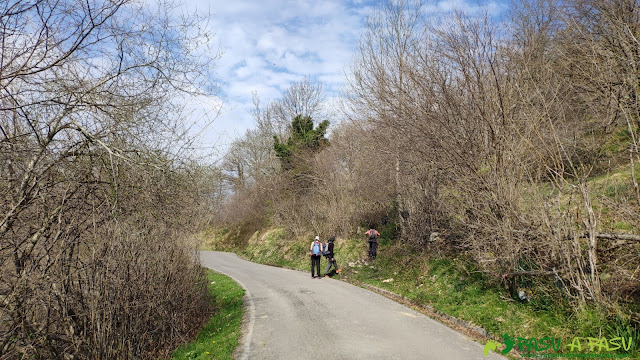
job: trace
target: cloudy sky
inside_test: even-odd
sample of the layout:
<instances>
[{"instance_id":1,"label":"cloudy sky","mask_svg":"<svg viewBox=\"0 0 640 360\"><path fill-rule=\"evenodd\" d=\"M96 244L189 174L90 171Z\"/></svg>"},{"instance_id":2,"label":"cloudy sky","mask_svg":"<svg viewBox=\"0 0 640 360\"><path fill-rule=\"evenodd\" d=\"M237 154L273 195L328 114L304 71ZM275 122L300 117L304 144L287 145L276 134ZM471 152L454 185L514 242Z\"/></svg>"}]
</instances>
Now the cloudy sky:
<instances>
[{"instance_id":1,"label":"cloudy sky","mask_svg":"<svg viewBox=\"0 0 640 360\"><path fill-rule=\"evenodd\" d=\"M366 17L377 4L377 0L184 0L188 8L211 13L211 27L215 33L217 43L223 54L218 63L217 71L225 101L222 112L211 126L204 131L203 139L207 146L213 144L222 147L232 139L242 135L249 128L254 127L250 112L252 105L252 92L256 91L263 104L278 98L292 82L301 80L305 75L325 84L328 97L336 96L340 90L364 25ZM491 12L500 12L506 9L506 0L425 0L430 10L446 12L455 9L476 11L481 7L488 6Z\"/></svg>"}]
</instances>

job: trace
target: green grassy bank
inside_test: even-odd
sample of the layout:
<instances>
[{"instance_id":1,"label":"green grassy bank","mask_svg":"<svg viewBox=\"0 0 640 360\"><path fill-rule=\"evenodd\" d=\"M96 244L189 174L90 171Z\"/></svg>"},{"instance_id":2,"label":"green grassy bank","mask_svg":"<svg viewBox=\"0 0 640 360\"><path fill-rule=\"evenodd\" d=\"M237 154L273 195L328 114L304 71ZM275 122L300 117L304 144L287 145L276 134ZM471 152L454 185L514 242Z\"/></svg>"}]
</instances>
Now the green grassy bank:
<instances>
[{"instance_id":1,"label":"green grassy bank","mask_svg":"<svg viewBox=\"0 0 640 360\"><path fill-rule=\"evenodd\" d=\"M214 359L233 359L232 354L239 343L243 313L244 312L242 299L245 292L234 280L227 276L208 270L209 293L215 309L214 315L200 332L196 340L175 350L171 359L177 360Z\"/></svg>"}]
</instances>

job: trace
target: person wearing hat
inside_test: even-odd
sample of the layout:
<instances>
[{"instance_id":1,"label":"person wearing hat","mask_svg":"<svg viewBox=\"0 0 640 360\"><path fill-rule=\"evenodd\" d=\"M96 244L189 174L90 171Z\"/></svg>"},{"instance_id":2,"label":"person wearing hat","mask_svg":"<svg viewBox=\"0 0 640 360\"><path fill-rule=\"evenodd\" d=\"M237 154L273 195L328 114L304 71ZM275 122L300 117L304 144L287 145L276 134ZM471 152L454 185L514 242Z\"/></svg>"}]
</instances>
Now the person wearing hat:
<instances>
[{"instance_id":1,"label":"person wearing hat","mask_svg":"<svg viewBox=\"0 0 640 360\"><path fill-rule=\"evenodd\" d=\"M325 254L328 260L328 264L326 269L325 272L325 277L328 277L328 274L332 266L333 266L336 273L340 273L341 271L342 270L337 267L337 264L334 255L334 246L335 238L333 235L329 240L327 247L327 251Z\"/></svg>"},{"instance_id":2,"label":"person wearing hat","mask_svg":"<svg viewBox=\"0 0 640 360\"><path fill-rule=\"evenodd\" d=\"M315 236L315 238L310 247L311 257L311 275L312 279L318 277L316 278L321 278L320 267L320 263L322 252L322 244L319 239L319 236ZM316 270L318 271L313 271Z\"/></svg>"}]
</instances>

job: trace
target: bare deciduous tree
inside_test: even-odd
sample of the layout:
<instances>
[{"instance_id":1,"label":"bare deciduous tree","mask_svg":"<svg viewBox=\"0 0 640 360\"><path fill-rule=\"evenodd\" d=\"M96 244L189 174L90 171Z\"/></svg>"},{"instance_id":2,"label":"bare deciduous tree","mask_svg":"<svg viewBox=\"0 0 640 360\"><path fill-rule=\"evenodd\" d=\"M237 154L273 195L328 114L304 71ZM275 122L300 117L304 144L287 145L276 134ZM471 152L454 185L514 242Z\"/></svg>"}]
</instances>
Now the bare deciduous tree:
<instances>
[{"instance_id":1,"label":"bare deciduous tree","mask_svg":"<svg viewBox=\"0 0 640 360\"><path fill-rule=\"evenodd\" d=\"M5 1L0 6L0 26L2 30L0 78L0 358L16 357L117 359L155 357L181 340L201 321L197 312L206 310L204 277L193 257L195 246L183 246L185 229L201 226L197 213L207 208L201 170L175 156L183 137L167 140L166 134L182 127L178 104L172 101L175 94L202 94L214 89L206 70L214 58L200 57L195 46L207 34L185 30L199 20L187 15L180 23L170 2L149 8L143 3L127 1Z\"/></svg>"},{"instance_id":2,"label":"bare deciduous tree","mask_svg":"<svg viewBox=\"0 0 640 360\"><path fill-rule=\"evenodd\" d=\"M569 293L580 299L601 301L597 233L599 225L586 180L598 162L600 147L593 134L626 124L631 137L631 148L635 150L636 110L633 91L637 79L623 74L637 73L632 66L623 70L622 62L633 63L637 9L635 2L611 2L577 1L573 2L535 1L522 3L514 8L511 28L502 28L486 15L471 15L458 12L436 19L425 13L422 3L387 2L371 19L362 40L350 79L350 114L371 126L369 131L390 134L389 138L402 138L401 147L396 187L399 194L396 202L405 214L400 221L410 242L422 249L428 242L432 231L442 231L456 248L470 252L486 271L509 282L513 273L532 270L551 273L570 284ZM546 182L554 184L555 196L572 201L559 203L539 189ZM582 251L582 233L587 231L587 251ZM631 164L638 160L632 149Z\"/></svg>"}]
</instances>

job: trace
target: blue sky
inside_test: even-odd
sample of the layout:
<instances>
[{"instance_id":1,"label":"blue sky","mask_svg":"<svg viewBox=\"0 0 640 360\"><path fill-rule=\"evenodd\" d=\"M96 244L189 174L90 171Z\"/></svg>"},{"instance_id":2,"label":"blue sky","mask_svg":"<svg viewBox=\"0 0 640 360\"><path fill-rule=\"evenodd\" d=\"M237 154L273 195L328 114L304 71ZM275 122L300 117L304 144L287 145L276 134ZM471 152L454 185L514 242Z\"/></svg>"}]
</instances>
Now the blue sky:
<instances>
[{"instance_id":1,"label":"blue sky","mask_svg":"<svg viewBox=\"0 0 640 360\"><path fill-rule=\"evenodd\" d=\"M184 0L190 11L196 8L201 12L211 12L210 26L215 33L215 42L223 53L216 65L224 101L222 111L212 125L203 132L203 146L208 147L212 145L223 148L233 139L241 135L254 124L250 114L252 106L252 92L257 92L263 105L279 97L292 82L300 80L307 75L325 84L328 97L336 97L342 87L367 16L376 5L377 1L367 0ZM475 11L484 6L489 6L491 12L499 13L506 9L505 0L424 0L431 12L445 12L455 9ZM216 104L212 101L200 104Z\"/></svg>"}]
</instances>

